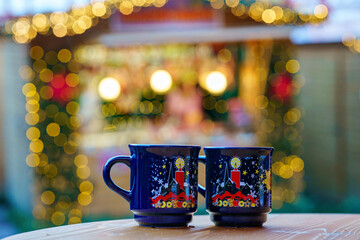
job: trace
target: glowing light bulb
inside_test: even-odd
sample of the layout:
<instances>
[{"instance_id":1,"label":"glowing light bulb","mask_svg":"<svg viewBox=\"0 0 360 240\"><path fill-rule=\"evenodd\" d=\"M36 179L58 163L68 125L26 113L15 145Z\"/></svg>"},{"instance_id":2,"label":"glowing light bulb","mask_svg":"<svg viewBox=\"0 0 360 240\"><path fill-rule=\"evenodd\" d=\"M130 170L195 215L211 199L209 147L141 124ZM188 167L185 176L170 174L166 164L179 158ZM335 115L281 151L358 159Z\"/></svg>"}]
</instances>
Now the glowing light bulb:
<instances>
[{"instance_id":1,"label":"glowing light bulb","mask_svg":"<svg viewBox=\"0 0 360 240\"><path fill-rule=\"evenodd\" d=\"M227 87L227 81L226 76L222 73L218 71L214 71L210 73L207 75L205 83L206 88L211 94L215 95L219 95L225 91Z\"/></svg>"},{"instance_id":2,"label":"glowing light bulb","mask_svg":"<svg viewBox=\"0 0 360 240\"><path fill-rule=\"evenodd\" d=\"M115 79L111 77L106 77L100 81L98 88L99 93L101 97L102 98L109 101L114 100L120 95L121 89L119 82Z\"/></svg>"},{"instance_id":3,"label":"glowing light bulb","mask_svg":"<svg viewBox=\"0 0 360 240\"><path fill-rule=\"evenodd\" d=\"M172 84L172 78L168 71L162 70L156 70L151 76L150 81L150 85L153 90L158 93L163 94L165 93L171 88Z\"/></svg>"}]
</instances>

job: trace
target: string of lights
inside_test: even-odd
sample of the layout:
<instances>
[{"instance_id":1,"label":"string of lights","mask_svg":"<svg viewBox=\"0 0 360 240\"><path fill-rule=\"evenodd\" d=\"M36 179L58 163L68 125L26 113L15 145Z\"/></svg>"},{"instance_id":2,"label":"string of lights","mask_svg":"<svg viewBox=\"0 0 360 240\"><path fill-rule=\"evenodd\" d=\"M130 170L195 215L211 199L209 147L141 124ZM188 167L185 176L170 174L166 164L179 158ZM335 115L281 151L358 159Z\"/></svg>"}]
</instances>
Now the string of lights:
<instances>
[{"instance_id":1,"label":"string of lights","mask_svg":"<svg viewBox=\"0 0 360 240\"><path fill-rule=\"evenodd\" d=\"M266 94L258 96L255 100L255 106L261 110L262 117L259 126L261 130L258 135L260 141L265 145L273 146L276 150L273 157L272 173L274 174L272 192L273 208L278 209L282 208L284 203L288 203L295 204L299 199L301 193L305 187L305 183L303 179L304 173L304 162L300 156L303 152L301 132L303 131L304 125L301 120L304 110L299 106L297 106L295 100L305 82L304 77L299 72L300 68L300 64L295 58L295 51L294 46L289 43L275 43L272 50L270 65L270 71L268 77Z\"/></svg>"},{"instance_id":2,"label":"string of lights","mask_svg":"<svg viewBox=\"0 0 360 240\"><path fill-rule=\"evenodd\" d=\"M5 30L8 34L12 34L14 42L25 44L29 42L37 36L37 34L46 35L51 33L60 38L67 36L71 36L81 34L92 27L97 25L100 19L108 19L117 10L124 15L128 15L141 9L139 8L153 6L158 8L164 6L167 0L107 0L102 2L93 2L88 5L81 7L74 6L69 12L59 11L44 14L40 13L33 16L21 17L15 20L8 20L5 25Z\"/></svg>"},{"instance_id":3,"label":"string of lights","mask_svg":"<svg viewBox=\"0 0 360 240\"><path fill-rule=\"evenodd\" d=\"M84 33L85 31L98 24L99 19L107 19L117 11L124 15L128 15L134 12L138 12L141 8L153 6L159 8L163 7L168 0L106 0L102 2L93 2L86 6L80 7L74 7L68 12L63 12L59 11L45 14L40 13L33 16L21 17L15 20L10 20L5 23L5 31L13 36L13 40L18 43L28 43L39 34L46 35L51 33L60 38ZM281 25L288 24L300 24L309 23L316 24L321 22L328 16L328 9L323 3L316 6L311 14L307 13L297 12L290 8L275 5L269 0L248 1L246 5L239 0L208 0L212 8L217 9L230 8L232 14L243 19L249 17L258 22L263 22L267 24Z\"/></svg>"},{"instance_id":4,"label":"string of lights","mask_svg":"<svg viewBox=\"0 0 360 240\"><path fill-rule=\"evenodd\" d=\"M93 184L88 180L90 173L87 156L77 153L81 138L78 130L81 125L81 116L78 114L80 107L76 100L78 96L79 79L77 65L68 49L62 49L58 52L52 51L45 52L40 46L35 46L30 49L29 55L32 59L32 66L23 65L19 71L20 75L26 82L22 90L26 98L26 107L27 113L24 119L29 126L26 135L30 142L29 147L30 153L26 159L27 165L35 169L36 176L35 180L38 192L33 210L33 216L38 220L41 226L56 225L79 223L83 216L83 207L89 205L92 199Z\"/></svg>"}]
</instances>

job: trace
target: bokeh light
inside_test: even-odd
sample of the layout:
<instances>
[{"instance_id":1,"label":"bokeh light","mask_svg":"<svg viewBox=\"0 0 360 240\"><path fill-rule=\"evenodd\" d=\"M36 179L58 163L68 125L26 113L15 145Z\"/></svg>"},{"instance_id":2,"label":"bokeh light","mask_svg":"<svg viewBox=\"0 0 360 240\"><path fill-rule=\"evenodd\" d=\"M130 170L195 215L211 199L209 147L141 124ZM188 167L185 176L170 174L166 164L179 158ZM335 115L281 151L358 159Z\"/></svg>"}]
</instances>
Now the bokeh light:
<instances>
[{"instance_id":1,"label":"bokeh light","mask_svg":"<svg viewBox=\"0 0 360 240\"><path fill-rule=\"evenodd\" d=\"M321 4L317 5L314 9L314 14L317 18L322 19L326 18L328 14L328 9L324 4Z\"/></svg>"},{"instance_id":2,"label":"bokeh light","mask_svg":"<svg viewBox=\"0 0 360 240\"><path fill-rule=\"evenodd\" d=\"M286 64L286 69L288 72L293 74L298 72L300 69L300 64L297 60L293 59L289 60Z\"/></svg>"},{"instance_id":3,"label":"bokeh light","mask_svg":"<svg viewBox=\"0 0 360 240\"><path fill-rule=\"evenodd\" d=\"M269 24L274 22L276 19L276 14L274 10L270 9L266 9L262 14L262 19L265 23Z\"/></svg>"},{"instance_id":4,"label":"bokeh light","mask_svg":"<svg viewBox=\"0 0 360 240\"><path fill-rule=\"evenodd\" d=\"M48 205L52 204L55 200L55 194L51 191L47 191L43 192L41 196L41 200L44 204Z\"/></svg>"},{"instance_id":5,"label":"bokeh light","mask_svg":"<svg viewBox=\"0 0 360 240\"><path fill-rule=\"evenodd\" d=\"M162 94L164 94L169 91L172 85L172 78L170 74L170 73L165 70L156 70L156 71L152 73L150 80L150 85L153 90L157 93Z\"/></svg>"},{"instance_id":6,"label":"bokeh light","mask_svg":"<svg viewBox=\"0 0 360 240\"><path fill-rule=\"evenodd\" d=\"M102 99L106 100L107 101L111 101L116 99L119 97L121 90L120 83L114 78L110 77L106 77L101 80L98 87L98 91Z\"/></svg>"},{"instance_id":7,"label":"bokeh light","mask_svg":"<svg viewBox=\"0 0 360 240\"><path fill-rule=\"evenodd\" d=\"M225 75L222 72L216 71L209 73L206 78L205 83L206 88L211 94L215 95L219 95L223 93L226 90L227 86L227 79Z\"/></svg>"}]
</instances>

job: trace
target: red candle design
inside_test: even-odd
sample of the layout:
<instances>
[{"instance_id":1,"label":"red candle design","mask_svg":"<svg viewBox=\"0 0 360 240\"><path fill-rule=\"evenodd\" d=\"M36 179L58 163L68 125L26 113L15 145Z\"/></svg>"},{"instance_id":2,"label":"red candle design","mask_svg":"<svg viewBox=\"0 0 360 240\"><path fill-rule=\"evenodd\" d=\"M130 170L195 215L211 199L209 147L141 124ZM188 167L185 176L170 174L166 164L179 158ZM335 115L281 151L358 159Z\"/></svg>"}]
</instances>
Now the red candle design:
<instances>
[{"instance_id":1,"label":"red candle design","mask_svg":"<svg viewBox=\"0 0 360 240\"><path fill-rule=\"evenodd\" d=\"M178 157L175 163L175 164L178 169L179 170L175 172L175 179L178 184L179 184L182 189L184 189L184 171L182 171L183 166L184 168L185 163L184 159L182 157Z\"/></svg>"},{"instance_id":2,"label":"red candle design","mask_svg":"<svg viewBox=\"0 0 360 240\"><path fill-rule=\"evenodd\" d=\"M184 170L183 172L180 168L180 170L176 171L175 175L175 179L178 184L179 184L182 189L184 188Z\"/></svg>"},{"instance_id":3,"label":"red candle design","mask_svg":"<svg viewBox=\"0 0 360 240\"><path fill-rule=\"evenodd\" d=\"M240 188L240 171L238 170L232 170L231 173L231 180L235 183L237 188Z\"/></svg>"},{"instance_id":4,"label":"red candle design","mask_svg":"<svg viewBox=\"0 0 360 240\"><path fill-rule=\"evenodd\" d=\"M241 163L240 159L237 157L233 157L230 162L232 167L234 168L231 172L231 179L233 183L235 183L237 188L240 188L240 178L241 180L240 171L237 169L240 167Z\"/></svg>"}]
</instances>

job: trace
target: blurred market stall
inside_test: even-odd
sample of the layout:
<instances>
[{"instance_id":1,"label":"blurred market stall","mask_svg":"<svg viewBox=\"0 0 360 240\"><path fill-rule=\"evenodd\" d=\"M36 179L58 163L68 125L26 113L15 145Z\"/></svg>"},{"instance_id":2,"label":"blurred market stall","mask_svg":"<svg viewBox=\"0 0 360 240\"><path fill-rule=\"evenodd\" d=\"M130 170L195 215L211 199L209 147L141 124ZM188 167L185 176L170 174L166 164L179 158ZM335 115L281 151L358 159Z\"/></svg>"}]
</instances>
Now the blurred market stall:
<instances>
[{"instance_id":1,"label":"blurred market stall","mask_svg":"<svg viewBox=\"0 0 360 240\"><path fill-rule=\"evenodd\" d=\"M23 212L20 216L32 221L23 221L23 229L75 223L96 219L131 216L126 203L106 188L101 175L103 164L110 156L128 153L128 143L161 143L215 145L272 146L276 149L273 166L273 210L278 211L314 211L314 205L304 194L304 156L310 157L304 152L303 139L305 110L299 103L306 103L300 93L307 79L299 72L302 67L297 48L289 39L312 42L311 37L297 37L303 31L311 31L307 24L321 28L331 9L326 1L312 1L305 7L296 1L215 0L211 1L111 0L76 4L67 10L50 12L23 12L31 15L7 17L3 31L18 44L3 40L2 55L10 60L4 64L5 84L12 83L5 87L8 105L4 107L3 112L13 111L13 102L21 109L4 117L5 136L9 141L5 145L5 196L14 208ZM120 167L114 173L125 186L129 184L128 169ZM355 52L357 44L355 33L343 41ZM24 120L27 124L26 129L15 124L23 126ZM203 204L198 212L205 212ZM24 80L19 84L18 75Z\"/></svg>"}]
</instances>

